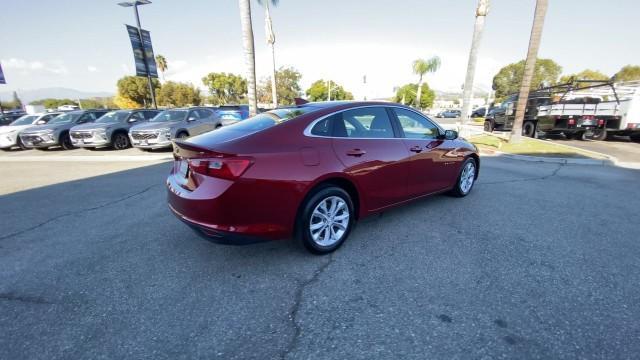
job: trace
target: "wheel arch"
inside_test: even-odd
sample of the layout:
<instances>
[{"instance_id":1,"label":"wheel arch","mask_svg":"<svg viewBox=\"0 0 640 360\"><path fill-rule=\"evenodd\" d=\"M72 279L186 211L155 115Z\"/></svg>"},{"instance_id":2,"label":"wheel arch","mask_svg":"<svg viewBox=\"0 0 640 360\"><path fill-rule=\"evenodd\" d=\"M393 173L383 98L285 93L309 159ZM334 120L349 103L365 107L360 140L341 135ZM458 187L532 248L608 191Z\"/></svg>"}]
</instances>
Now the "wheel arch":
<instances>
[{"instance_id":1,"label":"wheel arch","mask_svg":"<svg viewBox=\"0 0 640 360\"><path fill-rule=\"evenodd\" d=\"M311 185L302 198L297 207L295 221L296 224L293 230L294 237L298 230L297 225L298 221L297 220L302 212L305 204L309 198L322 189L329 186L335 186L340 188L347 192L351 198L354 208L355 218L358 219L362 216L359 215L363 208L363 200L355 183L351 180L343 176L337 175L329 175L320 179L319 179Z\"/></svg>"}]
</instances>

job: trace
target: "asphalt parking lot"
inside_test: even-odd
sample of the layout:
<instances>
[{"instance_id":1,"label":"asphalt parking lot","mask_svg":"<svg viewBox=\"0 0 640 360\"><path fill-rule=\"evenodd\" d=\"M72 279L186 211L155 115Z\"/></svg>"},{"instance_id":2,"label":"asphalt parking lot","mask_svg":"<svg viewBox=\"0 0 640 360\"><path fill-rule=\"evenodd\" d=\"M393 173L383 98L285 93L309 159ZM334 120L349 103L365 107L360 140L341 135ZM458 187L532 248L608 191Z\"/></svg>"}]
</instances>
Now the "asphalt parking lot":
<instances>
[{"instance_id":1,"label":"asphalt parking lot","mask_svg":"<svg viewBox=\"0 0 640 360\"><path fill-rule=\"evenodd\" d=\"M1 163L0 188L22 188L0 195L0 359L127 358L322 359L549 358L635 359L640 351L640 245L637 234L640 200L636 195L640 171L598 166L578 166L523 162L501 158L484 158L479 181L471 195L461 200L437 195L362 221L342 248L330 256L311 256L287 241L241 246L214 245L198 237L171 215L165 204L164 180L170 163L101 163L108 171L93 170L86 178L64 179L69 168L100 167L89 162L32 162L52 183L15 187L24 181L24 163Z\"/></svg>"}]
</instances>

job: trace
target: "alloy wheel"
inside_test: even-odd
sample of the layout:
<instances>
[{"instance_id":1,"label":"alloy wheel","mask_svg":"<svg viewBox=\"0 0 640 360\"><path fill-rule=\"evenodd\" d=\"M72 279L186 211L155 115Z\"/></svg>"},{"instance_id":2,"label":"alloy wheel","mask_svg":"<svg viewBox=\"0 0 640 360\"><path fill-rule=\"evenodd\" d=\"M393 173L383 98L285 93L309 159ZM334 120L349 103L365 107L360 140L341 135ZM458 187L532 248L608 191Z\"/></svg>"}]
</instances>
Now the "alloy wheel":
<instances>
[{"instance_id":1,"label":"alloy wheel","mask_svg":"<svg viewBox=\"0 0 640 360\"><path fill-rule=\"evenodd\" d=\"M325 247L331 246L339 242L348 230L350 217L350 212L346 202L341 197L335 196L330 196L320 201L313 211L309 225L309 229L311 237L316 244Z\"/></svg>"},{"instance_id":2,"label":"alloy wheel","mask_svg":"<svg viewBox=\"0 0 640 360\"><path fill-rule=\"evenodd\" d=\"M466 194L470 191L472 186L475 179L475 166L473 162L468 162L463 169L460 178L460 182L459 186L462 193Z\"/></svg>"}]
</instances>

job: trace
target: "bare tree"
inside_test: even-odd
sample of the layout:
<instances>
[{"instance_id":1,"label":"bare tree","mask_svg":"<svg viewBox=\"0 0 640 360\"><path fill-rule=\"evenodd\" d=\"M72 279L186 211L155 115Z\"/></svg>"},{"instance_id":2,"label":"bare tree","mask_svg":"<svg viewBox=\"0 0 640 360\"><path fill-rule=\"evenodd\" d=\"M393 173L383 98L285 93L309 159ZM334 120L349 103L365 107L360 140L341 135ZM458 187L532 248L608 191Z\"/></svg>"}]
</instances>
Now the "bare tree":
<instances>
[{"instance_id":1,"label":"bare tree","mask_svg":"<svg viewBox=\"0 0 640 360\"><path fill-rule=\"evenodd\" d=\"M463 124L467 124L471 110L471 102L473 95L473 85L475 76L475 72L477 60L477 55L485 22L485 18L489 10L489 0L479 0L476 12L476 17L470 52L468 62L466 77L463 92L463 100L461 116Z\"/></svg>"},{"instance_id":2,"label":"bare tree","mask_svg":"<svg viewBox=\"0 0 640 360\"><path fill-rule=\"evenodd\" d=\"M252 25L250 0L239 0L240 15L242 30L242 37L247 80L249 111L250 116L254 116L257 112L257 91L256 82L255 59L255 54L254 37Z\"/></svg>"},{"instance_id":3,"label":"bare tree","mask_svg":"<svg viewBox=\"0 0 640 360\"><path fill-rule=\"evenodd\" d=\"M259 4L264 1L265 11L265 31L267 44L269 45L271 52L271 59L272 71L271 82L273 107L276 108L278 105L276 79L275 47L275 35L273 31L273 26L271 17L269 9L269 2L275 6L278 4L278 0L258 0Z\"/></svg>"},{"instance_id":4,"label":"bare tree","mask_svg":"<svg viewBox=\"0 0 640 360\"><path fill-rule=\"evenodd\" d=\"M548 5L548 0L537 0L532 28L530 38L527 56L525 63L523 78L520 88L515 117L511 133L510 140L516 142L520 140L522 136L522 127L528 99L530 91L531 81L534 73L537 57L539 47L546 13Z\"/></svg>"}]
</instances>

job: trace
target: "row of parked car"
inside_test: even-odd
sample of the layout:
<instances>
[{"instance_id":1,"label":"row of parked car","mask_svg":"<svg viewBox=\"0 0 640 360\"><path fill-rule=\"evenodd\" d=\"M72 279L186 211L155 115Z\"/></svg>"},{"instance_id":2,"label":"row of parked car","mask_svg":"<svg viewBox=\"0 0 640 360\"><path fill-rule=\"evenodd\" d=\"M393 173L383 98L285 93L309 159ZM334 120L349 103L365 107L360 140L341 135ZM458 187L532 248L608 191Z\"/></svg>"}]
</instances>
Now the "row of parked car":
<instances>
[{"instance_id":1,"label":"row of parked car","mask_svg":"<svg viewBox=\"0 0 640 360\"><path fill-rule=\"evenodd\" d=\"M190 137L214 130L248 118L248 105L227 105L218 107L193 107L162 110L143 109L127 110L109 110L101 109L79 110L67 112L56 112L25 115L5 126L0 127L0 149L9 150L16 148L25 149L47 149L51 147L61 147L65 149L82 148L93 149L107 147L120 150L133 146L144 150L170 147L173 139Z\"/></svg>"}]
</instances>

